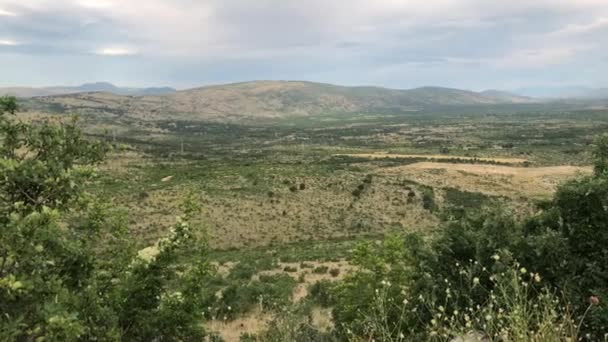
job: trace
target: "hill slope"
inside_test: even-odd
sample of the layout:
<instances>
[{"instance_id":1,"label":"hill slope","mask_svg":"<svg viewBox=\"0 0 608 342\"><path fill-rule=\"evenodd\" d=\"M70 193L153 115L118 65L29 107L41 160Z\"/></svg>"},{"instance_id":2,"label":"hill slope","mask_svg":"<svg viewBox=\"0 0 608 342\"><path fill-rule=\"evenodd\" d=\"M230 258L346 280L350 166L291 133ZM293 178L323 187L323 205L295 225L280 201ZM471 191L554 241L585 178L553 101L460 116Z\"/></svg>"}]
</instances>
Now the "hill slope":
<instances>
[{"instance_id":1,"label":"hill slope","mask_svg":"<svg viewBox=\"0 0 608 342\"><path fill-rule=\"evenodd\" d=\"M318 83L295 81L255 81L198 88L157 96L146 96L128 97L105 93L90 93L58 96L40 97L38 101L73 111L92 110L126 114L132 117L151 120L171 118L182 119L232 121L248 118L278 118L345 113L394 113L414 111L435 106L479 105L532 102L529 98L514 96L500 96L450 88L426 87L407 90L399 90L376 87L349 87Z\"/></svg>"}]
</instances>

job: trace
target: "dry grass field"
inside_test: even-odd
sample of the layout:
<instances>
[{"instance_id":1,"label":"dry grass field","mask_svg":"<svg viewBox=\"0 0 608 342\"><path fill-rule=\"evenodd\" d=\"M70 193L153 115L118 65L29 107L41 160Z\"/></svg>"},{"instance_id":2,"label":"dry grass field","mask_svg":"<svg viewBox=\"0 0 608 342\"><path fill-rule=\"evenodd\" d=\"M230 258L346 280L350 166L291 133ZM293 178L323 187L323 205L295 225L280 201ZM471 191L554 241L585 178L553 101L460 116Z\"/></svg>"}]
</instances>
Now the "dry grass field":
<instances>
[{"instance_id":1,"label":"dry grass field","mask_svg":"<svg viewBox=\"0 0 608 342\"><path fill-rule=\"evenodd\" d=\"M494 196L504 196L512 198L546 198L551 196L557 185L571 178L592 173L592 167L564 166L540 167L517 167L479 164L461 164L421 162L405 166L390 168L382 172L387 175L400 175L432 187L451 187L472 192L478 192Z\"/></svg>"}]
</instances>

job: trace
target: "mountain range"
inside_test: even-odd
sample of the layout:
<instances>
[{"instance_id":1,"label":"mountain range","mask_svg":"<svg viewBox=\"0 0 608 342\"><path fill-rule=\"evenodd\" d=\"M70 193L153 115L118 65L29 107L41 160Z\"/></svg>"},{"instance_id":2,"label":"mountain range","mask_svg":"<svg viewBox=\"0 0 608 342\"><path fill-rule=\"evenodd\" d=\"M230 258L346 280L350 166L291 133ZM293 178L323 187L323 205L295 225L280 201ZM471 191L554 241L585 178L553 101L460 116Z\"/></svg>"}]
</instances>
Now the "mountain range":
<instances>
[{"instance_id":1,"label":"mountain range","mask_svg":"<svg viewBox=\"0 0 608 342\"><path fill-rule=\"evenodd\" d=\"M301 81L254 81L211 86L165 93L158 95L126 96L106 91L36 97L34 100L65 111L118 113L139 119L152 120L171 118L179 119L235 121L245 118L278 118L346 113L394 113L415 111L431 107L528 103L535 103L534 99L499 91L476 92L451 88L429 87L401 90L376 87L350 87Z\"/></svg>"},{"instance_id":2,"label":"mountain range","mask_svg":"<svg viewBox=\"0 0 608 342\"><path fill-rule=\"evenodd\" d=\"M155 95L159 95L171 93L176 91L175 89L168 87L135 88L131 87L119 87L107 82L97 82L93 83L88 83L78 86L64 86L42 87L10 87L0 88L0 95L10 95L18 97L25 98L44 96L62 95L71 94L91 92L107 92L119 95L132 96Z\"/></svg>"}]
</instances>

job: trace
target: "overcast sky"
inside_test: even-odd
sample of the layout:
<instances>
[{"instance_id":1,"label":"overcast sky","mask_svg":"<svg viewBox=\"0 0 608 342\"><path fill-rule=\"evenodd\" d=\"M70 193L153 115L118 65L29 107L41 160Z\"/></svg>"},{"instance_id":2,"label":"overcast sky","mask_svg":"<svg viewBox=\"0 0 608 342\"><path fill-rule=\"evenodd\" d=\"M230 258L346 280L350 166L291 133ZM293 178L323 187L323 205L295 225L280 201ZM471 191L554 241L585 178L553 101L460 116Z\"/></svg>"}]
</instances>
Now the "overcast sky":
<instances>
[{"instance_id":1,"label":"overcast sky","mask_svg":"<svg viewBox=\"0 0 608 342\"><path fill-rule=\"evenodd\" d=\"M399 88L433 85L479 90L488 88L511 89L522 87L571 85L608 86L608 0L0 0L0 86L31 85L72 85L94 81L109 81L119 85L141 86L166 85L183 88L209 84L261 79L309 80L349 85L376 85Z\"/></svg>"}]
</instances>

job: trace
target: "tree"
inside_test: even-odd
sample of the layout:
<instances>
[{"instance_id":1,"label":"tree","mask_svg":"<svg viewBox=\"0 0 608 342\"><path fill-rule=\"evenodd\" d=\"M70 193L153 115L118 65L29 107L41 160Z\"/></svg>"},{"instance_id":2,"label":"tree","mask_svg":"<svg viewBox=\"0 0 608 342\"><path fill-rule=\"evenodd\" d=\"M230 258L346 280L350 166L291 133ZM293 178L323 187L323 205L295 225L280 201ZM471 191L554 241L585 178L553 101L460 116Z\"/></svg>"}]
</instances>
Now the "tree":
<instances>
[{"instance_id":1,"label":"tree","mask_svg":"<svg viewBox=\"0 0 608 342\"><path fill-rule=\"evenodd\" d=\"M95 178L95 165L102 161L108 148L103 143L88 140L77 127L77 119L64 123L43 122L36 124L21 123L15 115L17 107L15 98L1 98L0 103L0 310L0 340L50 341L101 340L184 340L202 338L204 332L201 327L202 313L201 306L209 294L205 293L204 281L211 269L206 262L206 244L187 221L197 210L191 199L184 208L185 217L177 221L168 237L144 251L138 251L119 209L85 191L87 183ZM195 260L189 264L181 263L185 254Z\"/></svg>"},{"instance_id":2,"label":"tree","mask_svg":"<svg viewBox=\"0 0 608 342\"><path fill-rule=\"evenodd\" d=\"M596 139L595 143L596 147L593 153L595 159L594 166L594 171L596 175L600 175L606 173L608 170L608 134L605 134Z\"/></svg>"}]
</instances>

